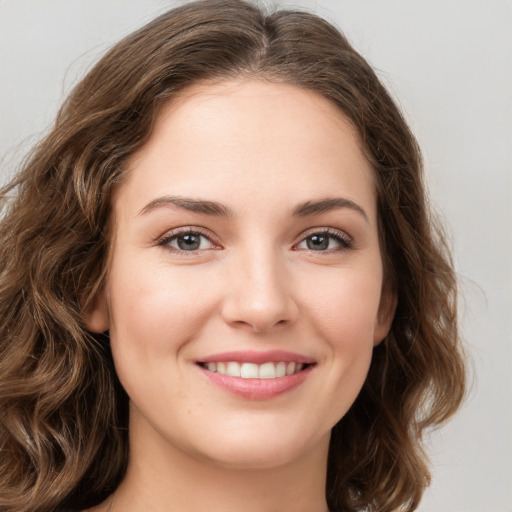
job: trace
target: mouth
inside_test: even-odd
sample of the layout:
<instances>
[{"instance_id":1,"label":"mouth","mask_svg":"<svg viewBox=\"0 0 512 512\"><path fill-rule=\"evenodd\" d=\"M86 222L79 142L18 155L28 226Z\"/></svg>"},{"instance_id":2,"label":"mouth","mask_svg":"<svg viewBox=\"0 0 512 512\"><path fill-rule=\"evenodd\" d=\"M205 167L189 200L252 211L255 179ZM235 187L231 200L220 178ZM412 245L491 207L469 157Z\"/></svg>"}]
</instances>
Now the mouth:
<instances>
[{"instance_id":1,"label":"mouth","mask_svg":"<svg viewBox=\"0 0 512 512\"><path fill-rule=\"evenodd\" d=\"M267 362L260 364L245 362L241 363L236 361L220 361L218 362L198 362L197 364L208 371L232 377L238 377L244 379L274 379L294 375L304 370L308 367L312 366L312 364L289 361Z\"/></svg>"},{"instance_id":2,"label":"mouth","mask_svg":"<svg viewBox=\"0 0 512 512\"><path fill-rule=\"evenodd\" d=\"M293 353L281 351L251 352L232 352L211 356L196 362L196 366L209 381L223 390L242 398L252 400L267 400L283 394L298 387L306 380L317 363L312 359Z\"/></svg>"}]
</instances>

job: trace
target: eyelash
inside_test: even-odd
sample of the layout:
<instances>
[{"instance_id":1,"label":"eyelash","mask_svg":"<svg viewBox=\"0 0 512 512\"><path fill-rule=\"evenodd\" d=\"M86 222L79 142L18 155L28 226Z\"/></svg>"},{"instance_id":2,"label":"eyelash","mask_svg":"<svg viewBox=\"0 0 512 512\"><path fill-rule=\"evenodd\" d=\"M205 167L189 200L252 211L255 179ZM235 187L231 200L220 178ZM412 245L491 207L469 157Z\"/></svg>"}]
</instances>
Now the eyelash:
<instances>
[{"instance_id":1,"label":"eyelash","mask_svg":"<svg viewBox=\"0 0 512 512\"><path fill-rule=\"evenodd\" d=\"M182 250L178 248L174 248L170 246L171 242L178 239L179 236L190 235L198 235L207 239L213 244L215 243L211 239L212 237L210 233L202 228L196 227L192 228L188 227L175 230L168 233L162 238L158 241L157 245L163 247L173 253L188 254L192 255L196 254L200 252L205 249L199 249L188 251Z\"/></svg>"},{"instance_id":2,"label":"eyelash","mask_svg":"<svg viewBox=\"0 0 512 512\"><path fill-rule=\"evenodd\" d=\"M181 236L186 235L198 235L205 238L215 245L209 232L201 228L197 227L192 228L188 227L175 230L168 233L162 238L158 240L157 245L163 247L173 253L181 254L194 255L205 250L211 250L216 248L202 249L197 249L188 251L177 248L171 247L170 244ZM304 242L309 238L315 235L326 236L340 244L340 246L333 249L322 250L304 249L309 252L329 254L355 248L351 237L336 230L328 228L311 231L302 238L294 247Z\"/></svg>"},{"instance_id":3,"label":"eyelash","mask_svg":"<svg viewBox=\"0 0 512 512\"><path fill-rule=\"evenodd\" d=\"M322 228L324 229L310 231L304 236L303 236L301 240L297 245L306 241L306 240L314 235L319 235L333 239L341 245L334 249L330 249L323 251L311 249L305 249L311 252L318 253L324 253L331 254L334 252L339 252L344 250L353 249L354 247L352 239L346 234L339 231L328 228Z\"/></svg>"}]
</instances>

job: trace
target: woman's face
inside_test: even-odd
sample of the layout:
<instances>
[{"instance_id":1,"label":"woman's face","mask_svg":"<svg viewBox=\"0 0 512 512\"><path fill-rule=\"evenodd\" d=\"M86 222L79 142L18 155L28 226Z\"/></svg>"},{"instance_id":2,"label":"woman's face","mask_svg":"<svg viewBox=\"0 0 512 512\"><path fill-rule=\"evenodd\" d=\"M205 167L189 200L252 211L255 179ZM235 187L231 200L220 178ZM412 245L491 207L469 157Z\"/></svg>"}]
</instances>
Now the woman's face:
<instances>
[{"instance_id":1,"label":"woman's face","mask_svg":"<svg viewBox=\"0 0 512 512\"><path fill-rule=\"evenodd\" d=\"M127 179L118 190L112 207L115 223L111 262L106 288L88 322L91 330L109 329L113 355L118 375L131 400L130 430L133 440L150 440L163 448L229 467L258 468L289 463L312 451L326 454L331 427L346 413L360 391L368 371L373 347L387 334L394 310L394 298L382 293L383 272L377 232L376 194L370 165L363 156L355 129L331 103L314 93L290 85L248 81L192 86L162 112L149 142L130 162Z\"/></svg>"}]
</instances>

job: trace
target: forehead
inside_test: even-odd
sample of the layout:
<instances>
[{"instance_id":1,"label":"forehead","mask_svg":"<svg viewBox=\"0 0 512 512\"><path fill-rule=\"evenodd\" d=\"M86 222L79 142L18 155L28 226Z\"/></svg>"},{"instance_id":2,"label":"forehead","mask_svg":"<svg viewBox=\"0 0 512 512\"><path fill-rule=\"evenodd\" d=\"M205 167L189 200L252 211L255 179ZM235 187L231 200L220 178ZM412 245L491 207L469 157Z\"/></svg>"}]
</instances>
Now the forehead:
<instances>
[{"instance_id":1,"label":"forehead","mask_svg":"<svg viewBox=\"0 0 512 512\"><path fill-rule=\"evenodd\" d=\"M350 121L334 103L315 92L289 84L246 79L216 83L199 83L187 88L163 108L158 118L154 132L157 136L166 133L175 137L181 135L183 139L189 136L196 137L200 135L211 138L212 142L222 142L226 143L246 142L249 137L254 146L274 148L280 144L284 151L290 149L289 145L293 145L294 152L301 149L294 144L307 140L309 148L314 144L321 150L320 138L326 147L329 144L340 145L340 134L347 144L345 152L359 157L362 150L361 140L356 129ZM347 152L349 144L351 151ZM219 133L218 128L224 129Z\"/></svg>"},{"instance_id":2,"label":"forehead","mask_svg":"<svg viewBox=\"0 0 512 512\"><path fill-rule=\"evenodd\" d=\"M236 202L237 193L253 189L252 199L257 199L259 190L263 201L275 194L296 195L298 200L309 199L308 195L327 196L333 194L335 189L355 195L354 200L366 201L374 199L373 170L363 154L359 135L351 123L333 103L316 93L287 84L247 80L229 82L196 84L183 91L179 96L163 108L160 113L149 141L128 163L129 177L125 182L139 198L149 200L160 188L169 193L191 196L214 195L219 200Z\"/></svg>"}]
</instances>

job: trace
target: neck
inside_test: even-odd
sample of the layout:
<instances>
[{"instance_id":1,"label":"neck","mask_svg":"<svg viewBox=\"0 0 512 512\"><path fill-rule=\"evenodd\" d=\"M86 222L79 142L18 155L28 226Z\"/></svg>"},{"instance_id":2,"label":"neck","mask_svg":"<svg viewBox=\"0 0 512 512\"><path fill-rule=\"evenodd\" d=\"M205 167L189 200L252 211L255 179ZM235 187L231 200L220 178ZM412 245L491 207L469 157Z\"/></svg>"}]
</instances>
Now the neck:
<instances>
[{"instance_id":1,"label":"neck","mask_svg":"<svg viewBox=\"0 0 512 512\"><path fill-rule=\"evenodd\" d=\"M329 439L323 439L312 449L283 464L261 468L239 466L229 467L188 453L176 447L146 426L130 424L130 458L126 476L116 492L111 512L124 511L128 512L185 510L189 512L240 512L328 512L325 496L327 455Z\"/></svg>"}]
</instances>

